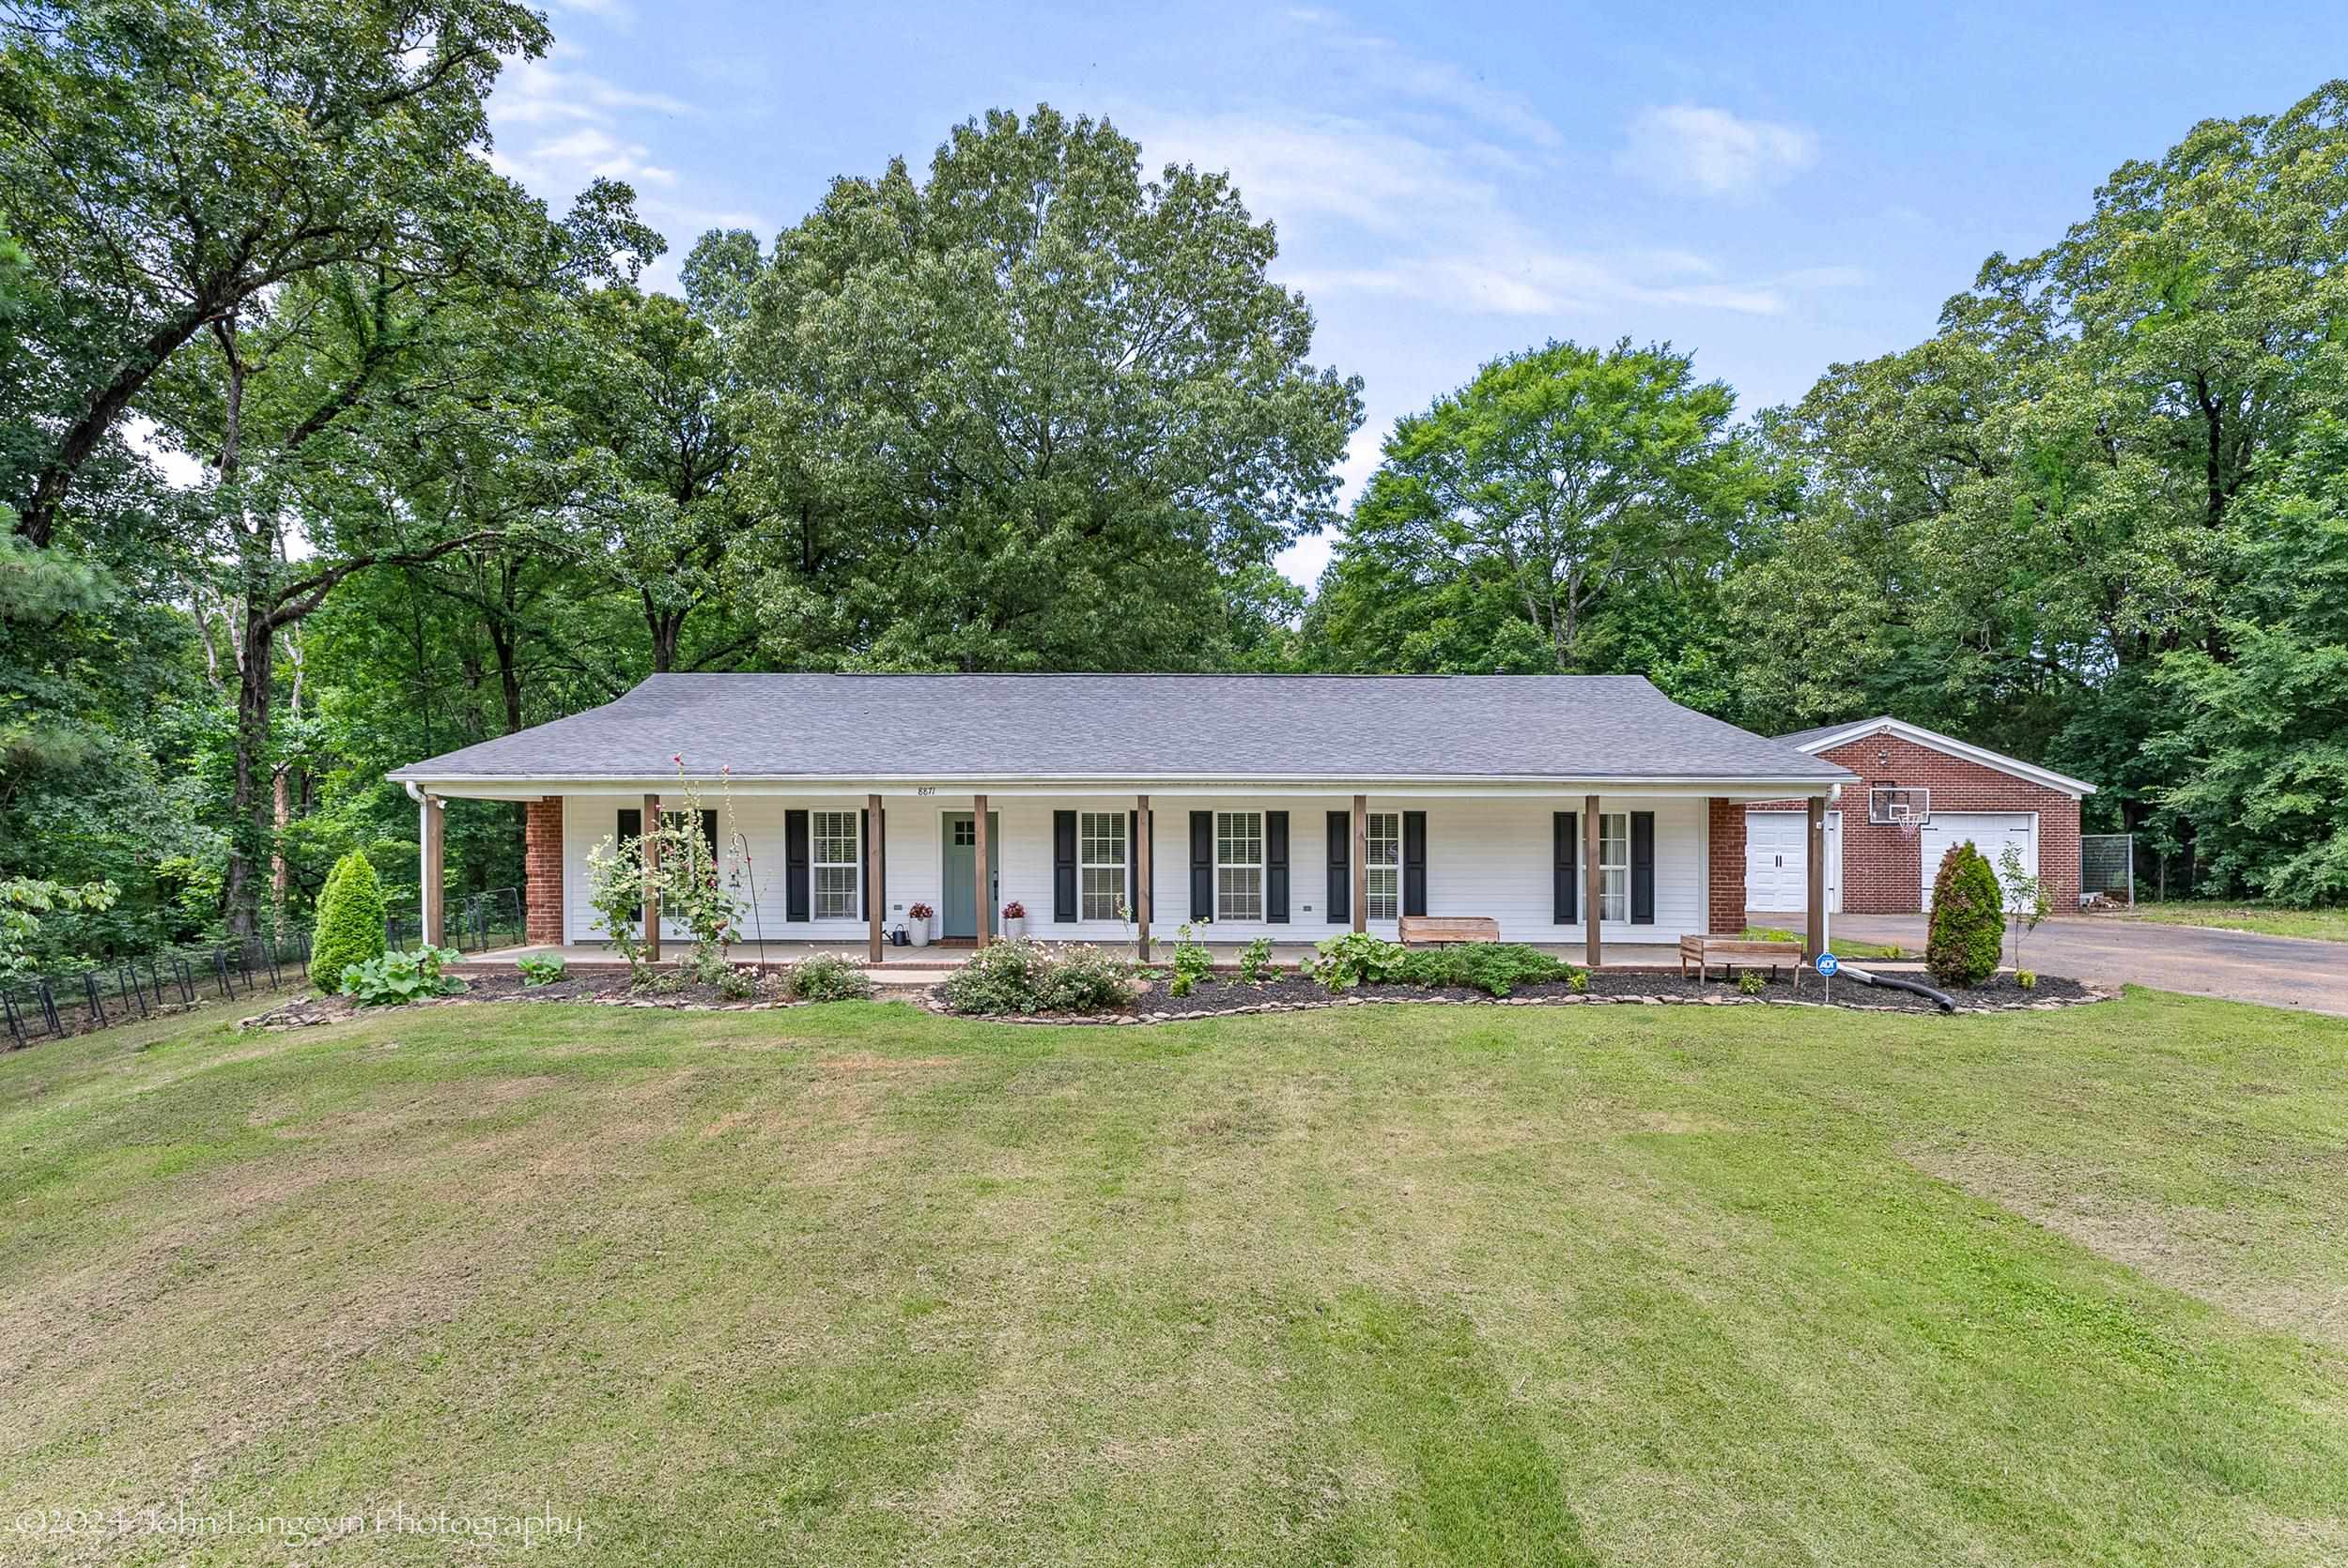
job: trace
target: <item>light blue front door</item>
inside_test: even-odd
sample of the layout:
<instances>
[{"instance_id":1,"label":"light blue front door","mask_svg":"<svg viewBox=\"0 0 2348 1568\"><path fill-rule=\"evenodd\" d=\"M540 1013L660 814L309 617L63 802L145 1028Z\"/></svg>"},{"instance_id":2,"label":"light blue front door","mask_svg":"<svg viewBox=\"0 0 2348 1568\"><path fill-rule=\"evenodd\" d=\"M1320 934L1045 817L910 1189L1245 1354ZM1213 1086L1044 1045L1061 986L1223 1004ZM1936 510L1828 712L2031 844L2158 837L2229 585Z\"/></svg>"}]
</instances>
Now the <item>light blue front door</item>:
<instances>
[{"instance_id":1,"label":"light blue front door","mask_svg":"<svg viewBox=\"0 0 2348 1568\"><path fill-rule=\"evenodd\" d=\"M944 859L940 915L942 935L976 940L981 903L985 907L990 936L998 929L996 915L999 888L1000 832L998 812L988 813L989 891L983 901L978 898L976 884L976 825L973 812L945 812L943 820Z\"/></svg>"}]
</instances>

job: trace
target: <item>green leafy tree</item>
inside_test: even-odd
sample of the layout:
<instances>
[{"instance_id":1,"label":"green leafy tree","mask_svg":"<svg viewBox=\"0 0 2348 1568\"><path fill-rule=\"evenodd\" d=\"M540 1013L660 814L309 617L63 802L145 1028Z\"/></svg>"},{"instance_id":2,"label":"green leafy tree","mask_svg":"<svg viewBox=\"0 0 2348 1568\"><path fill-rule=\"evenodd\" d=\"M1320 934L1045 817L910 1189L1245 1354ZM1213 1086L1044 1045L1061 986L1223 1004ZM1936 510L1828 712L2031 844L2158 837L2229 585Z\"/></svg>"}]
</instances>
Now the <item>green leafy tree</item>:
<instances>
[{"instance_id":1,"label":"green leafy tree","mask_svg":"<svg viewBox=\"0 0 2348 1568\"><path fill-rule=\"evenodd\" d=\"M1560 342L1489 363L1469 386L1398 422L1325 576L1305 633L1310 658L1332 669L1552 673L1678 662L1702 644L1718 572L1729 555L1739 519L1766 495L1765 476L1728 428L1735 399L1723 383L1697 381L1691 357L1661 346L1635 349L1625 340L1603 351Z\"/></svg>"},{"instance_id":2,"label":"green leafy tree","mask_svg":"<svg viewBox=\"0 0 2348 1568\"><path fill-rule=\"evenodd\" d=\"M1358 383L1311 364L1312 316L1302 300L1266 278L1276 245L1224 176L1174 165L1145 178L1138 147L1105 123L1043 109L1024 119L1001 111L956 128L919 180L900 160L876 178L838 179L811 215L780 236L744 331L744 427L770 551L757 602L767 657L784 665L936 669L1211 669L1262 640L1261 596L1273 556L1334 520L1336 464L1359 415Z\"/></svg>"},{"instance_id":3,"label":"green leafy tree","mask_svg":"<svg viewBox=\"0 0 2348 1568\"><path fill-rule=\"evenodd\" d=\"M1996 973L2001 953L2004 912L1997 873L1987 859L1968 840L1950 847L1936 873L1926 954L1927 969L1942 984L1960 988L1977 986Z\"/></svg>"},{"instance_id":4,"label":"green leafy tree","mask_svg":"<svg viewBox=\"0 0 2348 1568\"><path fill-rule=\"evenodd\" d=\"M47 544L76 477L128 416L147 383L182 348L291 282L394 249L454 260L471 245L479 191L468 151L486 141L485 98L504 56L541 54L550 40L542 16L513 0L294 0L263 8L223 0L81 0L13 6L0 38L0 213L70 303L70 329L55 342L60 375L42 413L54 436L19 474L19 530Z\"/></svg>"},{"instance_id":5,"label":"green leafy tree","mask_svg":"<svg viewBox=\"0 0 2348 1568\"><path fill-rule=\"evenodd\" d=\"M386 951L386 911L382 884L369 858L354 851L338 861L321 891L312 940L311 978L322 991L338 991L346 967L380 959Z\"/></svg>"},{"instance_id":6,"label":"green leafy tree","mask_svg":"<svg viewBox=\"0 0 2348 1568\"><path fill-rule=\"evenodd\" d=\"M2348 901L2348 423L2328 413L2311 422L2287 463L2249 492L2228 524L2228 556L2241 585L2230 594L2220 629L2225 657L2200 648L2181 649L2163 661L2157 680L2162 693L2173 699L2174 726L2153 744L2176 780L2158 796L2160 806L2192 823L2203 870L2216 886L2298 905Z\"/></svg>"}]
</instances>

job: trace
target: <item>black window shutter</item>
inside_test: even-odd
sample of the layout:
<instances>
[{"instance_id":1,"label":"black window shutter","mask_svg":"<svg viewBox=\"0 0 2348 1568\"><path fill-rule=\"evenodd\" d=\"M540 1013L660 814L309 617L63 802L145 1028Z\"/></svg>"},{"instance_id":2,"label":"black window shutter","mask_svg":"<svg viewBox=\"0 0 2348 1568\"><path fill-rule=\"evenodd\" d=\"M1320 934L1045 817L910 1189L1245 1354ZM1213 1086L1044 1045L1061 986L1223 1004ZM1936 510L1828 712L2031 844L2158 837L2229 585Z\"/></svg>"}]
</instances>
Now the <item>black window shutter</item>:
<instances>
[{"instance_id":1,"label":"black window shutter","mask_svg":"<svg viewBox=\"0 0 2348 1568\"><path fill-rule=\"evenodd\" d=\"M1332 924L1350 921L1352 818L1350 811L1334 810L1327 813L1327 884L1326 893L1327 921Z\"/></svg>"},{"instance_id":2,"label":"black window shutter","mask_svg":"<svg viewBox=\"0 0 2348 1568\"><path fill-rule=\"evenodd\" d=\"M1077 813L1074 810L1055 810L1053 814L1054 906L1053 919L1057 922L1074 922L1078 916L1077 833Z\"/></svg>"},{"instance_id":3,"label":"black window shutter","mask_svg":"<svg viewBox=\"0 0 2348 1568\"><path fill-rule=\"evenodd\" d=\"M718 812L714 809L703 809L701 813L703 834L713 868L719 859Z\"/></svg>"},{"instance_id":4,"label":"black window shutter","mask_svg":"<svg viewBox=\"0 0 2348 1568\"><path fill-rule=\"evenodd\" d=\"M1143 838L1138 810L1129 810L1128 815L1126 905L1129 916L1138 916L1141 909L1139 892L1139 874L1142 855L1148 853L1148 846Z\"/></svg>"},{"instance_id":5,"label":"black window shutter","mask_svg":"<svg viewBox=\"0 0 2348 1568\"><path fill-rule=\"evenodd\" d=\"M870 919L872 828L870 807L859 808L859 849L857 871L858 918Z\"/></svg>"},{"instance_id":6,"label":"black window shutter","mask_svg":"<svg viewBox=\"0 0 2348 1568\"><path fill-rule=\"evenodd\" d=\"M642 831L642 814L641 808L630 807L618 809L616 829L617 838L622 845L632 839L641 838ZM642 916L642 906L639 903L631 909L628 919L640 922Z\"/></svg>"},{"instance_id":7,"label":"black window shutter","mask_svg":"<svg viewBox=\"0 0 2348 1568\"><path fill-rule=\"evenodd\" d=\"M1287 925L1289 916L1289 814L1284 811L1268 811L1263 814L1263 918Z\"/></svg>"},{"instance_id":8,"label":"black window shutter","mask_svg":"<svg viewBox=\"0 0 2348 1568\"><path fill-rule=\"evenodd\" d=\"M806 809L792 809L785 813L786 921L806 922L811 918L810 816Z\"/></svg>"},{"instance_id":9,"label":"black window shutter","mask_svg":"<svg viewBox=\"0 0 2348 1568\"><path fill-rule=\"evenodd\" d=\"M1654 813L1650 811L1630 812L1630 923L1635 924L1653 924L1655 920L1654 906Z\"/></svg>"},{"instance_id":10,"label":"black window shutter","mask_svg":"<svg viewBox=\"0 0 2348 1568\"><path fill-rule=\"evenodd\" d=\"M1578 812L1558 812L1553 814L1553 923L1562 925L1578 923Z\"/></svg>"},{"instance_id":11,"label":"black window shutter","mask_svg":"<svg viewBox=\"0 0 2348 1568\"><path fill-rule=\"evenodd\" d=\"M1427 823L1425 811L1402 812L1402 915L1423 917L1427 913Z\"/></svg>"},{"instance_id":12,"label":"black window shutter","mask_svg":"<svg viewBox=\"0 0 2348 1568\"><path fill-rule=\"evenodd\" d=\"M1190 918L1194 920L1212 920L1214 907L1214 814L1210 811L1192 811L1190 815L1191 858L1190 878Z\"/></svg>"}]
</instances>

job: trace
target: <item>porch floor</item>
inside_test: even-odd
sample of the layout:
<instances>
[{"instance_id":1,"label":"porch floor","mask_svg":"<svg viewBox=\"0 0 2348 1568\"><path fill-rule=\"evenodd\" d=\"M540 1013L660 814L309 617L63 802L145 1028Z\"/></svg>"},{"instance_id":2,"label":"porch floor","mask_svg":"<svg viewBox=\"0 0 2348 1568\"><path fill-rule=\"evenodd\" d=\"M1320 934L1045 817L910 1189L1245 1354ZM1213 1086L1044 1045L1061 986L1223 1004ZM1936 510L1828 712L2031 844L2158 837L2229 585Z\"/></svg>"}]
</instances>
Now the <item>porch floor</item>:
<instances>
[{"instance_id":1,"label":"porch floor","mask_svg":"<svg viewBox=\"0 0 2348 1568\"><path fill-rule=\"evenodd\" d=\"M450 969L458 974L509 969L515 960L525 955L558 955L567 966L619 965L623 961L604 943L516 945L468 954ZM734 945L729 951L734 962L786 964L821 952L867 962L863 942L772 941ZM884 945L880 968L940 972L959 966L976 951L972 946L934 944L922 948ZM1669 941L1647 944L1606 943L1601 949L1602 965L1609 968L1678 968L1676 935ZM1274 944L1272 961L1290 968L1314 955L1311 943ZM1582 963L1586 954L1582 943L1529 945L1569 962ZM1237 943L1206 943L1218 965L1236 966L1245 945ZM1155 963L1168 962L1174 943L1168 938L1152 938L1151 958ZM674 965L690 945L664 942L662 965ZM1092 944L1132 959L1135 951L1131 944Z\"/></svg>"}]
</instances>

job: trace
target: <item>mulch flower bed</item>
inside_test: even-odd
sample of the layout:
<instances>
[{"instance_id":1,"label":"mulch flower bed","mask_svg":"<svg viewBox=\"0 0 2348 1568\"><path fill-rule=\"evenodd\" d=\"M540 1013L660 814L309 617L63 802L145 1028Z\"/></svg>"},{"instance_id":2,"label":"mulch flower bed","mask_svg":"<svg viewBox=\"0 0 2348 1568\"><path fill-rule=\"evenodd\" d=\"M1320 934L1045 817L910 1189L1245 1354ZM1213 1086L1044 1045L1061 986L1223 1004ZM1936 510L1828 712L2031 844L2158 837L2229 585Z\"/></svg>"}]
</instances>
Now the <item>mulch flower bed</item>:
<instances>
[{"instance_id":1,"label":"mulch flower bed","mask_svg":"<svg viewBox=\"0 0 2348 1568\"><path fill-rule=\"evenodd\" d=\"M1747 997L1732 982L1698 980L1664 971L1600 971L1590 974L1585 992L1558 981L1529 985L1502 999L1468 988L1367 984L1335 995L1309 979L1289 973L1254 985L1219 976L1205 980L1186 997L1173 997L1163 980L1147 984L1132 1008L1120 1014L1000 1016L998 1022L1039 1023L1151 1023L1230 1014L1293 1011L1379 1003L1429 1003L1479 1006L1659 1005L1736 1006L1752 1005L1828 1006L1827 988L1815 976L1805 977L1798 992L1788 979L1770 980L1758 997ZM2109 999L2109 995L2070 978L2041 976L2034 989L2024 990L2003 972L1983 986L1950 992L1961 1013L2041 1010ZM1840 1008L1938 1014L1938 1006L1926 998L1897 991L1868 987L1844 977L1833 984L1831 1006ZM924 1004L932 1012L950 1012L935 990Z\"/></svg>"},{"instance_id":2,"label":"mulch flower bed","mask_svg":"<svg viewBox=\"0 0 2348 1568\"><path fill-rule=\"evenodd\" d=\"M765 995L746 999L724 998L714 986L687 981L655 992L632 992L625 972L568 976L544 986L525 987L518 975L467 976L468 990L409 1004L415 1007L462 1006L482 1003L560 1003L699 1010L772 1010L814 1005L807 1002L782 1000ZM348 995L305 996L239 1022L239 1028L289 1029L342 1022L363 1012L398 1010L394 1008L363 1008Z\"/></svg>"},{"instance_id":3,"label":"mulch flower bed","mask_svg":"<svg viewBox=\"0 0 2348 1568\"><path fill-rule=\"evenodd\" d=\"M1306 1010L1377 1003L1427 1003L1480 1006L1650 1005L1827 1005L1826 988L1813 976L1798 991L1785 978L1769 981L1759 997L1745 997L1732 982L1697 980L1663 971L1601 971L1591 974L1586 992L1554 982L1525 986L1505 999L1466 989L1369 984L1334 995L1310 979L1286 973L1254 985L1216 974L1185 997L1171 997L1164 980L1146 983L1132 1008L1120 1014L997 1016L997 1022L1046 1024L1150 1023L1222 1015ZM813 1004L767 998L727 999L712 986L683 982L673 991L632 992L625 974L588 974L525 988L518 975L470 976L468 991L410 1004L424 1007L498 1002L563 1003L698 1010L773 1010ZM2003 972L1983 986L1952 992L1962 1013L2042 1009L2109 1000L2109 995L2070 978L2044 976L2027 992ZM239 1022L239 1028L289 1029L343 1022L364 1010L348 996L307 996ZM1832 1007L1864 1010L1935 1013L1938 1007L1925 998L1842 979L1833 986ZM934 989L921 1003L929 1011L950 1013Z\"/></svg>"}]
</instances>

